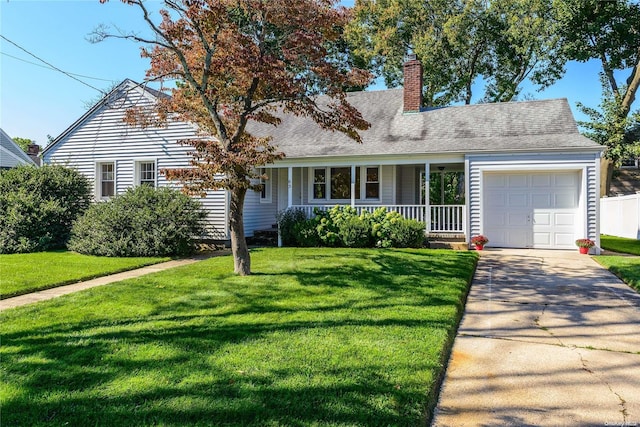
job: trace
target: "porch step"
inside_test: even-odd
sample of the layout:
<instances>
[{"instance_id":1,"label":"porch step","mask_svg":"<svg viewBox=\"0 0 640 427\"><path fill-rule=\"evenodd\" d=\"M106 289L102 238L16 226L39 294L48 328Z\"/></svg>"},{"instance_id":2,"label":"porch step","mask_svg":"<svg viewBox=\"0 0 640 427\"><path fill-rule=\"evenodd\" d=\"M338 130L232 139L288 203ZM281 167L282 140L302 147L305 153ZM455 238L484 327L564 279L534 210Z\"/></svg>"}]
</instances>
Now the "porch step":
<instances>
[{"instance_id":1,"label":"porch step","mask_svg":"<svg viewBox=\"0 0 640 427\"><path fill-rule=\"evenodd\" d=\"M452 250L465 251L469 249L469 248L466 242L456 241L445 241L439 240L435 241L430 239L428 243L429 244L429 248L434 249L448 249Z\"/></svg>"},{"instance_id":2,"label":"porch step","mask_svg":"<svg viewBox=\"0 0 640 427\"><path fill-rule=\"evenodd\" d=\"M462 234L456 233L427 233L426 236L429 240L439 241L454 242L464 242L466 237Z\"/></svg>"},{"instance_id":3,"label":"porch step","mask_svg":"<svg viewBox=\"0 0 640 427\"><path fill-rule=\"evenodd\" d=\"M253 237L247 238L247 243L251 245L260 246L277 246L278 242L278 228L269 228L271 229L258 230L254 231Z\"/></svg>"}]
</instances>

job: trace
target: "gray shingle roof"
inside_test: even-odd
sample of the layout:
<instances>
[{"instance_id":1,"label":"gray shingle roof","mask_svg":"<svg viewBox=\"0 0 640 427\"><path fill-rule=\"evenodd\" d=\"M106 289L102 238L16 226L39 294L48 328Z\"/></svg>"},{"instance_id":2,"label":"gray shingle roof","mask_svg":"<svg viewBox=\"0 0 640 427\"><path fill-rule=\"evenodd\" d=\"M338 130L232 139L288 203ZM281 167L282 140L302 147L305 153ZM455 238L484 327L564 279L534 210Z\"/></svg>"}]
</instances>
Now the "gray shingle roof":
<instances>
[{"instance_id":1,"label":"gray shingle roof","mask_svg":"<svg viewBox=\"0 0 640 427\"><path fill-rule=\"evenodd\" d=\"M0 167L13 167L19 164L26 164L35 165L34 161L2 130L0 128L0 145L1 149L0 160Z\"/></svg>"},{"instance_id":2,"label":"gray shingle roof","mask_svg":"<svg viewBox=\"0 0 640 427\"><path fill-rule=\"evenodd\" d=\"M352 93L348 95L349 102L356 107L371 124L371 128L361 133L363 143L359 144L340 133L323 130L310 119L286 115L277 128L261 125L249 128L257 135L272 135L274 144L290 158L329 156L409 154L529 151L539 151L582 148L591 151L603 147L579 134L574 118L566 99L469 105L448 107L404 114L402 110L403 93L400 89Z\"/></svg>"}]
</instances>

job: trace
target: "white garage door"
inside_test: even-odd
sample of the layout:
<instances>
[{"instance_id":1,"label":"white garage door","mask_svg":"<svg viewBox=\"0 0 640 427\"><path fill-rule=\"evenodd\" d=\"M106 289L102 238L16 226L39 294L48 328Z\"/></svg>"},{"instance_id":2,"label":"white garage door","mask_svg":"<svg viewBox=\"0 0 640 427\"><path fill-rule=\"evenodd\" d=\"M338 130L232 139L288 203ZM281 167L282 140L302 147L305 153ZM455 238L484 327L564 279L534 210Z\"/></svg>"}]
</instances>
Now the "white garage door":
<instances>
[{"instance_id":1,"label":"white garage door","mask_svg":"<svg viewBox=\"0 0 640 427\"><path fill-rule=\"evenodd\" d=\"M490 241L489 245L499 247L559 249L574 249L578 222L579 172L493 173L485 172L483 183L483 229Z\"/></svg>"}]
</instances>

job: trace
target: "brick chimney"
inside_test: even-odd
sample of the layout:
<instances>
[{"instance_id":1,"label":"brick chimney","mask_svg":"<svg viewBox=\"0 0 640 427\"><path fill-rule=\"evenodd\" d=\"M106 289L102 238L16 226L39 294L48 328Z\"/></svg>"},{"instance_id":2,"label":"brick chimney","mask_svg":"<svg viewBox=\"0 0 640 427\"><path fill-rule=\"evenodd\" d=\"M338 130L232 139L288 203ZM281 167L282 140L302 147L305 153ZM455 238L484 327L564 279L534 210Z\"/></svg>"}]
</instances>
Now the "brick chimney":
<instances>
[{"instance_id":1,"label":"brick chimney","mask_svg":"<svg viewBox=\"0 0 640 427\"><path fill-rule=\"evenodd\" d=\"M408 54L403 67L404 81L404 105L403 112L407 113L412 112L419 112L422 105L422 88L423 72L422 65L415 54Z\"/></svg>"},{"instance_id":2,"label":"brick chimney","mask_svg":"<svg viewBox=\"0 0 640 427\"><path fill-rule=\"evenodd\" d=\"M35 164L39 166L41 164L39 156L40 145L33 143L27 146L27 155L33 160Z\"/></svg>"}]
</instances>

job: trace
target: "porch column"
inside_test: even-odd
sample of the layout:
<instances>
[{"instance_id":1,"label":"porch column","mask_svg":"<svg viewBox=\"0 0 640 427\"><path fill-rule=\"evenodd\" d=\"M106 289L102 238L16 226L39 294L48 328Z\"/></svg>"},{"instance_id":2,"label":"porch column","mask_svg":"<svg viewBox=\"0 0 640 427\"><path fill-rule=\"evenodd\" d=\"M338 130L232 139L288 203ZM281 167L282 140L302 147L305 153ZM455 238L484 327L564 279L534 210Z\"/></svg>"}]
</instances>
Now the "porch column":
<instances>
[{"instance_id":1,"label":"porch column","mask_svg":"<svg viewBox=\"0 0 640 427\"><path fill-rule=\"evenodd\" d=\"M351 185L350 183L351 191L351 207L355 207L355 195L356 175L356 167L355 165L351 165Z\"/></svg>"},{"instance_id":2,"label":"porch column","mask_svg":"<svg viewBox=\"0 0 640 427\"><path fill-rule=\"evenodd\" d=\"M426 161L425 166L425 171L424 190L425 198L424 196L425 210L425 221L426 225L425 230L426 233L430 233L431 229L431 222L430 199L430 163Z\"/></svg>"},{"instance_id":3,"label":"porch column","mask_svg":"<svg viewBox=\"0 0 640 427\"><path fill-rule=\"evenodd\" d=\"M287 206L289 209L292 205L293 189L292 181L293 177L293 167L289 166L288 169L287 181L288 181L287 187L288 191L287 195L288 199L287 200Z\"/></svg>"},{"instance_id":4,"label":"porch column","mask_svg":"<svg viewBox=\"0 0 640 427\"><path fill-rule=\"evenodd\" d=\"M304 193L305 183L304 176L305 168L301 167L300 168L300 204L305 204Z\"/></svg>"}]
</instances>

